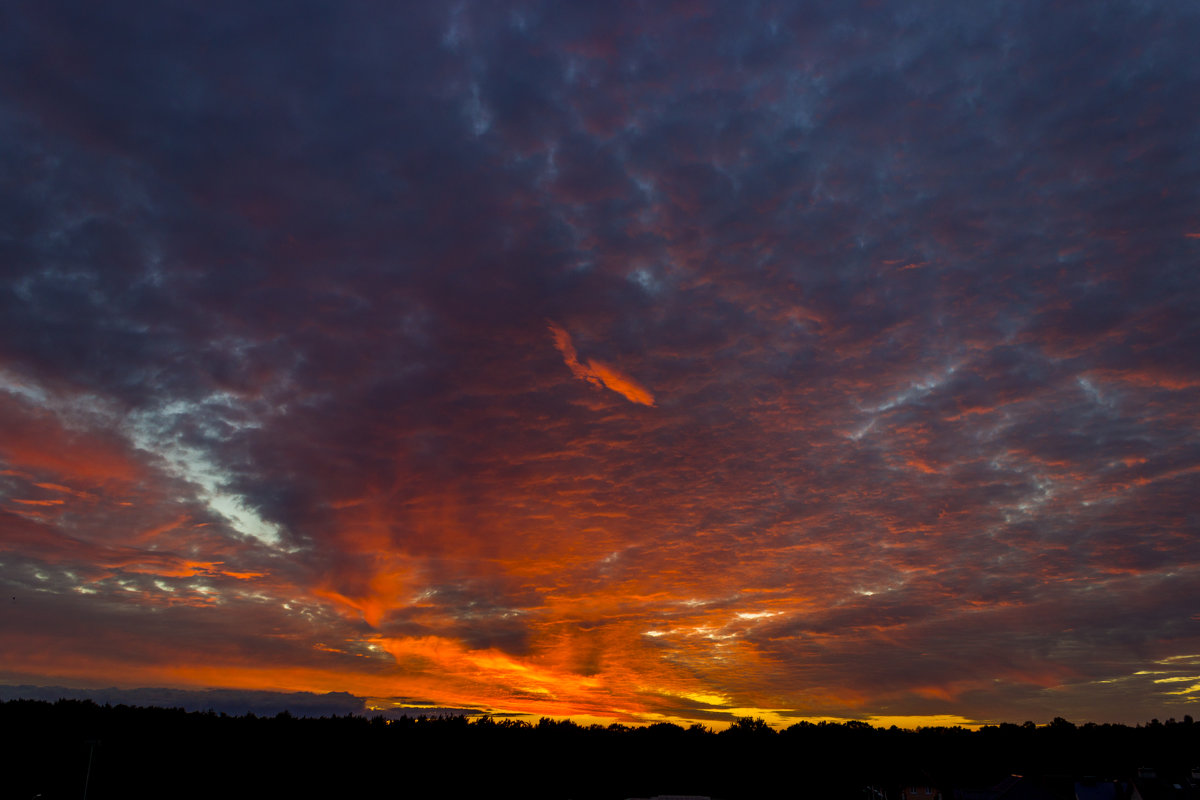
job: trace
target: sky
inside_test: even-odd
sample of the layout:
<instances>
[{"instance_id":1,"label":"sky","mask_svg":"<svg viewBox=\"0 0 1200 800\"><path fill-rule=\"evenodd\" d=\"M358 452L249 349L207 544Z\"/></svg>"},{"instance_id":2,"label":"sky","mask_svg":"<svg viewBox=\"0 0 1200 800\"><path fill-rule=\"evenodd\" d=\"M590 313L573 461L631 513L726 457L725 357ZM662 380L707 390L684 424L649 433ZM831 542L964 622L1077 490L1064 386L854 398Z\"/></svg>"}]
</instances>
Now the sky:
<instances>
[{"instance_id":1,"label":"sky","mask_svg":"<svg viewBox=\"0 0 1200 800\"><path fill-rule=\"evenodd\" d=\"M824 2L69 2L18 0L0 7L0 684L158 692L161 697L306 693L375 709L447 709L628 724L847 719L902 725L1070 720L1135 723L1196 712L1200 681L1200 5L1166 0L1073 3L1032 0Z\"/></svg>"}]
</instances>

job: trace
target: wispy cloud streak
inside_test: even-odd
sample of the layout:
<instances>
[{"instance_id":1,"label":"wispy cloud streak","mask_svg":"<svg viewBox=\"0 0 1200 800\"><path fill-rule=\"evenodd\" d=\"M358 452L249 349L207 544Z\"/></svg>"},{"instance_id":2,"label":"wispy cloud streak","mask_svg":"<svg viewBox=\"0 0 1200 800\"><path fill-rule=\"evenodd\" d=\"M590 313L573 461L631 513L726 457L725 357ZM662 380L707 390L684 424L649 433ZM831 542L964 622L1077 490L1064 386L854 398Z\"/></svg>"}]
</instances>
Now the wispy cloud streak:
<instances>
[{"instance_id":1,"label":"wispy cloud streak","mask_svg":"<svg viewBox=\"0 0 1200 800\"><path fill-rule=\"evenodd\" d=\"M621 395L631 402L648 406L655 406L655 400L650 391L646 389L629 376L601 361L590 359L585 364L580 362L571 338L566 330L554 323L550 323L549 327L555 346L563 356L564 362L575 377L609 389Z\"/></svg>"}]
</instances>

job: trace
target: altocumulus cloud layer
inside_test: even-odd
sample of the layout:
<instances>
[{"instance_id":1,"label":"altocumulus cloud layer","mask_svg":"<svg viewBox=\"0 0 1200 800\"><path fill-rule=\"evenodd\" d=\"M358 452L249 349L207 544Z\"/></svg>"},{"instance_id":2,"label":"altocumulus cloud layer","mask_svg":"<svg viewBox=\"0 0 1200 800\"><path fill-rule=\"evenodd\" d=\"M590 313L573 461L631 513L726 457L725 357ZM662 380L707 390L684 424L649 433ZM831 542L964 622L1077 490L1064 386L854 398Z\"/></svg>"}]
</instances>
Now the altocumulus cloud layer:
<instances>
[{"instance_id":1,"label":"altocumulus cloud layer","mask_svg":"<svg viewBox=\"0 0 1200 800\"><path fill-rule=\"evenodd\" d=\"M0 12L0 575L0 679L12 684L344 693L388 703L641 721L819 717L1138 721L1186 710L1200 695L1200 115L1200 11L1191 3L838 3L7 3Z\"/></svg>"}]
</instances>

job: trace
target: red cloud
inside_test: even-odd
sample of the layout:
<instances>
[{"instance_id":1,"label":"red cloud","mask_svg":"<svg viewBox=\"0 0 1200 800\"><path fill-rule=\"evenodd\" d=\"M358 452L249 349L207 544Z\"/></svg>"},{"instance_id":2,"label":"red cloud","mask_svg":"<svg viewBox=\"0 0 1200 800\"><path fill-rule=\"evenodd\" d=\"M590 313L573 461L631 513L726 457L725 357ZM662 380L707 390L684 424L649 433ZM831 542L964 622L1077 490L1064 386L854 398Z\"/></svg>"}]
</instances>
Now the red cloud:
<instances>
[{"instance_id":1,"label":"red cloud","mask_svg":"<svg viewBox=\"0 0 1200 800\"><path fill-rule=\"evenodd\" d=\"M590 360L585 364L580 362L569 334L561 327L551 321L549 327L556 347L562 354L565 363L576 377L585 380L598 386L603 386L623 396L629 401L651 407L656 404L652 393L629 376L605 363L595 360Z\"/></svg>"}]
</instances>

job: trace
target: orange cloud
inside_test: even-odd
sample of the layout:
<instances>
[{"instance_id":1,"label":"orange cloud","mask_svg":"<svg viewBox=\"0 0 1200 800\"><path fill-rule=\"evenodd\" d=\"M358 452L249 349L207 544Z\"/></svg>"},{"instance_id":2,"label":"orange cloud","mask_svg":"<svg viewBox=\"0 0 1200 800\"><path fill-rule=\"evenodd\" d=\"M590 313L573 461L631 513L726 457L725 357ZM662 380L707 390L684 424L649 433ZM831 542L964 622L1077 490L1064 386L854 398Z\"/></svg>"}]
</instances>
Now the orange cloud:
<instances>
[{"instance_id":1,"label":"orange cloud","mask_svg":"<svg viewBox=\"0 0 1200 800\"><path fill-rule=\"evenodd\" d=\"M631 402L653 407L656 403L653 394L629 376L603 362L589 359L586 364L580 362L569 334L561 327L550 321L549 326L556 347L562 355L565 363L575 377L585 380L595 385L607 388L621 395Z\"/></svg>"},{"instance_id":2,"label":"orange cloud","mask_svg":"<svg viewBox=\"0 0 1200 800\"><path fill-rule=\"evenodd\" d=\"M37 485L52 491L71 491L66 484L81 483L91 488L110 483L135 484L145 478L147 471L124 441L108 432L88 432L72 430L53 414L9 397L0 396L0 458L8 462L7 467L19 467L20 471L6 470L15 475L40 473L39 478L48 474L55 476L55 480L40 480Z\"/></svg>"}]
</instances>

